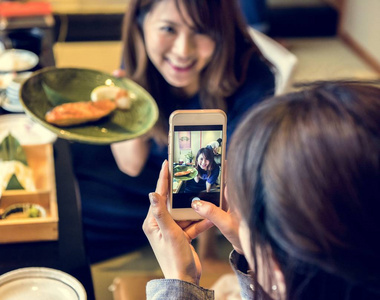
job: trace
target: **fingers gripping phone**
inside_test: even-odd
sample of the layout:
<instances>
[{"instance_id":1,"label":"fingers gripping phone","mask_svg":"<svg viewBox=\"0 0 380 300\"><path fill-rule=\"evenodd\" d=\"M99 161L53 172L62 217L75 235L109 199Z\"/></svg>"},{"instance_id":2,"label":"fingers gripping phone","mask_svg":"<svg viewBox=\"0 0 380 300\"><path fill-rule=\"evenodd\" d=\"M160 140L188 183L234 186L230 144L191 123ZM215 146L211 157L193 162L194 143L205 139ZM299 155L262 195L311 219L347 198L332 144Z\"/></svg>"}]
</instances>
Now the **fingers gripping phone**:
<instances>
[{"instance_id":1,"label":"fingers gripping phone","mask_svg":"<svg viewBox=\"0 0 380 300\"><path fill-rule=\"evenodd\" d=\"M178 110L173 112L170 117L169 122L170 127L169 134L169 157L170 191L169 196L168 209L174 219L179 220L195 220L203 218L191 208L192 199L196 198L213 203L217 206L221 207L224 184L223 179L225 156L226 134L227 119L226 114L222 110L214 109L206 109L204 110Z\"/></svg>"}]
</instances>

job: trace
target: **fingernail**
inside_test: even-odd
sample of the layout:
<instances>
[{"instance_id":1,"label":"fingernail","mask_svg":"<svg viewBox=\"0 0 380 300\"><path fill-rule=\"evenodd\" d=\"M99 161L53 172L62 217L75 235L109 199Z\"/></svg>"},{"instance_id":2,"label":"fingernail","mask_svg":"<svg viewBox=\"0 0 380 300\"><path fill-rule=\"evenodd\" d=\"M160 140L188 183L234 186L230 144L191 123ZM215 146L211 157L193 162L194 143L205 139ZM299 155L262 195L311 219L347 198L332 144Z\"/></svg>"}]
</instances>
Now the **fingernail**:
<instances>
[{"instance_id":1,"label":"fingernail","mask_svg":"<svg viewBox=\"0 0 380 300\"><path fill-rule=\"evenodd\" d=\"M155 194L153 193L149 193L149 199L152 206L156 206L158 202L158 199L157 199Z\"/></svg>"},{"instance_id":2,"label":"fingernail","mask_svg":"<svg viewBox=\"0 0 380 300\"><path fill-rule=\"evenodd\" d=\"M166 164L167 160L165 159L162 164L162 167Z\"/></svg>"},{"instance_id":3,"label":"fingernail","mask_svg":"<svg viewBox=\"0 0 380 300\"><path fill-rule=\"evenodd\" d=\"M199 198L196 197L192 199L192 204L191 204L193 209L197 211L198 211L201 206L203 205Z\"/></svg>"}]
</instances>

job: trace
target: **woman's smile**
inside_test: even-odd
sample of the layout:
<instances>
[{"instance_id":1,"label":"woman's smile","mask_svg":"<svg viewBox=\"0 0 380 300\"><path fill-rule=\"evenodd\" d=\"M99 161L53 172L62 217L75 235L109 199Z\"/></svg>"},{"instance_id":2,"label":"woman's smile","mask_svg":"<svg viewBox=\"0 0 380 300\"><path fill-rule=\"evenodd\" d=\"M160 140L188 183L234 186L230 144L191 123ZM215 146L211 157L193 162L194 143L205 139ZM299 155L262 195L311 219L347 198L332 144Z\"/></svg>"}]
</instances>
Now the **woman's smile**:
<instances>
[{"instance_id":1,"label":"woman's smile","mask_svg":"<svg viewBox=\"0 0 380 300\"><path fill-rule=\"evenodd\" d=\"M173 62L169 59L166 59L166 60L171 67L172 67L174 71L179 72L186 72L191 70L196 64L196 60L193 61L189 63L183 64L185 63L179 63Z\"/></svg>"}]
</instances>

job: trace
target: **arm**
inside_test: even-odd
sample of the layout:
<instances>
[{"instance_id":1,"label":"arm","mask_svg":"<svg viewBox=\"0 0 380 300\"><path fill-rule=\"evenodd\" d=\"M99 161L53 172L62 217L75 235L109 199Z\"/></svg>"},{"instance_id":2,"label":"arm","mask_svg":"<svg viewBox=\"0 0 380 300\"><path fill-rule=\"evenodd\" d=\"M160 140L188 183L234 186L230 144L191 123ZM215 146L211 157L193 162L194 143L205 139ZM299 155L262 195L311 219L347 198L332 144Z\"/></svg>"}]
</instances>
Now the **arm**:
<instances>
[{"instance_id":1,"label":"arm","mask_svg":"<svg viewBox=\"0 0 380 300\"><path fill-rule=\"evenodd\" d=\"M210 192L212 185L213 184L210 184L207 180L206 183L206 192Z\"/></svg>"},{"instance_id":2,"label":"arm","mask_svg":"<svg viewBox=\"0 0 380 300\"><path fill-rule=\"evenodd\" d=\"M219 167L215 167L212 171L210 176L207 178L206 185L206 192L210 192L211 188L216 182L218 178L220 170Z\"/></svg>"},{"instance_id":3,"label":"arm","mask_svg":"<svg viewBox=\"0 0 380 300\"><path fill-rule=\"evenodd\" d=\"M120 170L128 175L133 177L138 176L141 172L147 160L149 154L150 148L149 141L144 138L137 138L132 140L111 144L111 149L116 162Z\"/></svg>"},{"instance_id":4,"label":"arm","mask_svg":"<svg viewBox=\"0 0 380 300\"><path fill-rule=\"evenodd\" d=\"M146 162L149 152L149 141L145 138L136 138L128 141L111 144L111 149L116 162L119 169L123 172L130 176L134 177L138 176L141 172ZM126 73L124 69L117 69L111 73L116 77L121 78L126 76Z\"/></svg>"}]
</instances>

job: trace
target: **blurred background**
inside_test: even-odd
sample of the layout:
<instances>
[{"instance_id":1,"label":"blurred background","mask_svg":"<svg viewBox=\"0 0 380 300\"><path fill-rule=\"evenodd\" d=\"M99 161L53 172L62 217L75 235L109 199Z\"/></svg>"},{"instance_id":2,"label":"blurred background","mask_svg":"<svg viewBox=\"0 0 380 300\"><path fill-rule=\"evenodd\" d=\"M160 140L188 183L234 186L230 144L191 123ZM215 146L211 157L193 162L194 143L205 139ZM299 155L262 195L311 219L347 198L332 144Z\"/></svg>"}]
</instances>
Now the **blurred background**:
<instances>
[{"instance_id":1,"label":"blurred background","mask_svg":"<svg viewBox=\"0 0 380 300\"><path fill-rule=\"evenodd\" d=\"M296 84L316 80L353 78L366 80L380 78L380 19L377 14L380 10L380 0L267 0L264 33L279 43L296 56L298 62L293 74L292 82ZM20 1L20 3L33 5L24 11L19 10L7 11L0 8L0 47L27 49L39 55L41 66L55 65L59 67L79 67L95 69L107 72L111 72L119 67L122 47L120 40L123 15L128 7L128 0L47 0L43 1ZM126 289L137 291L141 297L134 294L129 299L144 299L144 288L146 279L160 274L154 257L149 247L119 258L92 266L96 298L106 300L115 297L109 289L115 277L126 277L129 284ZM217 278L226 271L225 267L214 266L208 269L206 265L206 285L210 285ZM227 257L231 247L221 239L220 257ZM0 5L5 3L14 1L0 1Z\"/></svg>"},{"instance_id":2,"label":"blurred background","mask_svg":"<svg viewBox=\"0 0 380 300\"><path fill-rule=\"evenodd\" d=\"M380 12L380 2L376 0L267 0L265 20L266 26L264 33L278 41L298 57L298 65L294 75L294 82L321 79L354 77L363 78L377 78L380 71L380 41L378 34L380 27L380 20L376 12ZM109 72L119 67L121 49L120 36L123 15L128 6L128 0L44 0L37 3L43 2L49 5L51 12L50 19L41 23L36 17L27 24L9 24L18 19L26 19L26 17L4 17L0 10L0 41L10 34L16 47L48 52L50 46L57 66L67 66L90 67ZM40 47L38 39L42 40L42 51Z\"/></svg>"}]
</instances>

